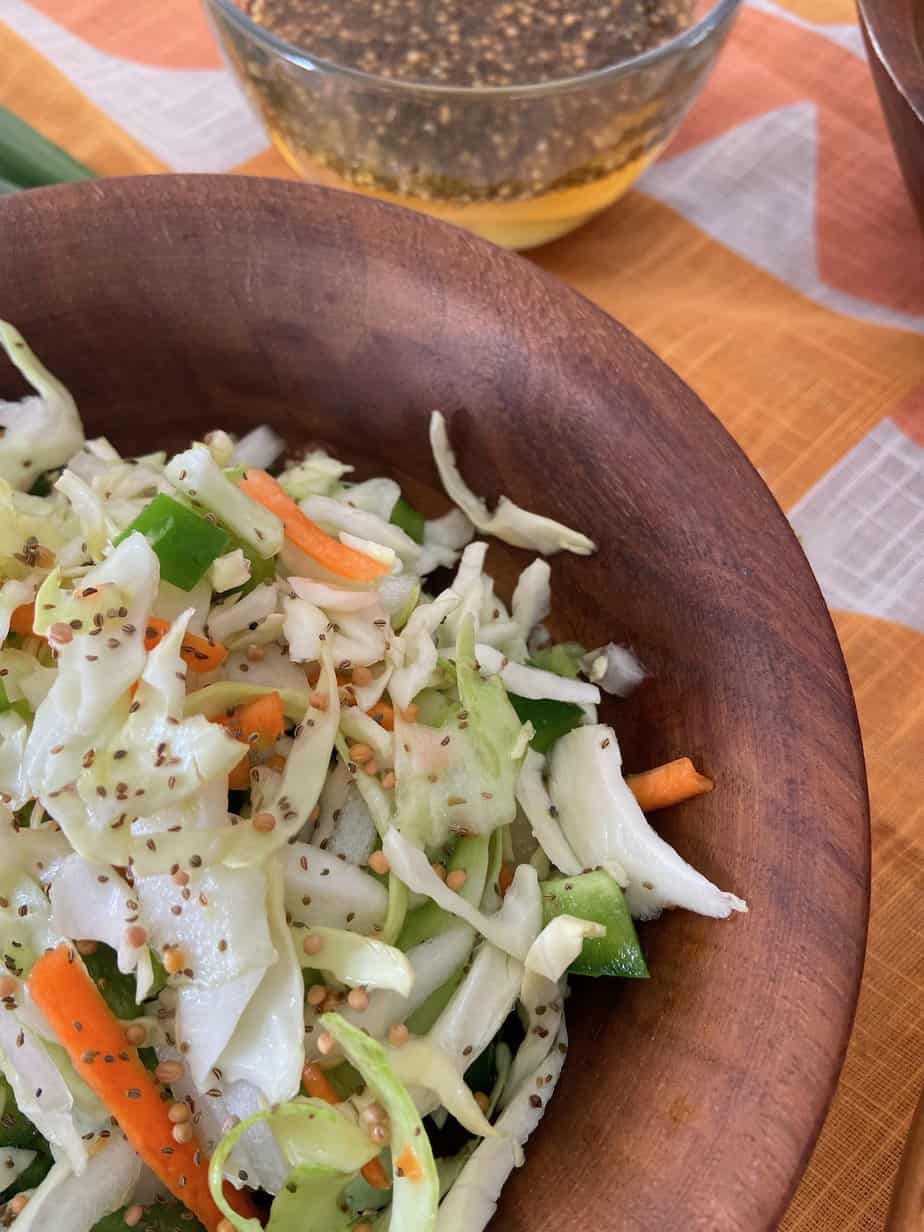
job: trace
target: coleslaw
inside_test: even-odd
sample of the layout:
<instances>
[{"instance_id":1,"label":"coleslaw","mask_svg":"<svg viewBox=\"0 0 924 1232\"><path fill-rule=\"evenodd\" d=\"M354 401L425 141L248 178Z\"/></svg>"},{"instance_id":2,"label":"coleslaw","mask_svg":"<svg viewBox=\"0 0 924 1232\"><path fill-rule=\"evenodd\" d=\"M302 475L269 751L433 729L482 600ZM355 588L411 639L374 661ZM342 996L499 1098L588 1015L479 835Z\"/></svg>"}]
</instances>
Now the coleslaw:
<instances>
[{"instance_id":1,"label":"coleslaw","mask_svg":"<svg viewBox=\"0 0 924 1232\"><path fill-rule=\"evenodd\" d=\"M92 1232L138 1227L164 1232L335 1232L481 1232L552 1095L567 1052L568 975L648 977L634 923L676 906L720 919L748 908L688 865L653 829L644 813L712 788L685 758L626 779L615 729L597 715L604 694L627 696L646 676L629 647L553 643L550 554L594 552L587 536L502 498L493 513L462 479L441 414L431 416L431 449L452 509L428 520L386 476L354 481L351 466L318 449L292 458L273 429L261 425L239 440L218 429L178 454L123 458L106 438L87 439L74 399L8 323L0 323L0 343L35 393L0 407L0 996L0 1191L4 1227ZM532 552L508 603L496 593L484 535Z\"/></svg>"}]
</instances>

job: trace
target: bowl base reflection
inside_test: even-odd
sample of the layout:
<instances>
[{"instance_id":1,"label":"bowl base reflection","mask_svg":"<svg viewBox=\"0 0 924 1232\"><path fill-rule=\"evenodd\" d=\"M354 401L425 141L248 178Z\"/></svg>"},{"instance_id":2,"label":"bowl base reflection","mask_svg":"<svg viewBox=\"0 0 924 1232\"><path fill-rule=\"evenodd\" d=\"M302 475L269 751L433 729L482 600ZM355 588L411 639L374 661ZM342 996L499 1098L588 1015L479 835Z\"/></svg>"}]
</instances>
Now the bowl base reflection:
<instances>
[{"instance_id":1,"label":"bowl base reflection","mask_svg":"<svg viewBox=\"0 0 924 1232\"><path fill-rule=\"evenodd\" d=\"M353 183L294 147L276 127L271 124L270 131L277 148L300 177L312 183L357 193L416 210L457 225L503 248L515 250L531 249L559 238L578 228L619 199L661 152L664 143L650 149L611 173L586 183L546 192L533 197L515 200L499 200L459 204L407 194L398 194Z\"/></svg>"}]
</instances>

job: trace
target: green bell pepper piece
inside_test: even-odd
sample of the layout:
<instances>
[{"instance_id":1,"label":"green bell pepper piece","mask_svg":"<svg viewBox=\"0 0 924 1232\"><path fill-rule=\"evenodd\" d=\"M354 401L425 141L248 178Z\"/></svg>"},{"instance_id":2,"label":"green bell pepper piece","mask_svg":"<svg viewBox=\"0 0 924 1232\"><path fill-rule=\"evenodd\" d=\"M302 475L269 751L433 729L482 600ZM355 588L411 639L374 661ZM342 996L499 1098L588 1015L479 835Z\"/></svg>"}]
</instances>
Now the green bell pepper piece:
<instances>
[{"instance_id":1,"label":"green bell pepper piece","mask_svg":"<svg viewBox=\"0 0 924 1232\"><path fill-rule=\"evenodd\" d=\"M135 999L136 979L134 973L126 974L119 971L116 953L111 947L99 943L94 953L84 956L84 963L110 1009L117 1018L124 1021L142 1016L146 1011ZM152 951L152 960L155 979L148 999L156 998L167 982L166 972L157 954Z\"/></svg>"},{"instance_id":2,"label":"green bell pepper piece","mask_svg":"<svg viewBox=\"0 0 924 1232\"><path fill-rule=\"evenodd\" d=\"M143 533L160 561L161 578L183 590L190 591L202 577L216 558L224 554L230 547L231 539L227 531L209 521L164 493L159 493L114 542L118 543L135 531Z\"/></svg>"},{"instance_id":3,"label":"green bell pepper piece","mask_svg":"<svg viewBox=\"0 0 924 1232\"><path fill-rule=\"evenodd\" d=\"M552 699L528 699L510 692L509 700L521 722L530 722L535 730L530 744L539 753L546 753L556 740L581 724L583 717L582 709L575 704Z\"/></svg>"},{"instance_id":4,"label":"green bell pepper piece","mask_svg":"<svg viewBox=\"0 0 924 1232\"><path fill-rule=\"evenodd\" d=\"M554 878L540 883L543 911L543 926L559 915L566 914L605 925L607 932L604 938L585 940L580 954L569 970L575 974L593 976L607 975L628 978L648 978L649 973L622 890L609 874L601 869L575 876Z\"/></svg>"},{"instance_id":5,"label":"green bell pepper piece","mask_svg":"<svg viewBox=\"0 0 924 1232\"><path fill-rule=\"evenodd\" d=\"M139 1228L139 1232L204 1232L203 1227L182 1204L173 1202L167 1203L154 1202L144 1208L143 1220ZM123 1208L106 1216L94 1225L92 1232L126 1232L127 1226L125 1216L130 1207Z\"/></svg>"},{"instance_id":6,"label":"green bell pepper piece","mask_svg":"<svg viewBox=\"0 0 924 1232\"><path fill-rule=\"evenodd\" d=\"M424 528L425 520L423 515L403 498L400 496L391 514L390 522L400 528L417 544L423 544L424 538Z\"/></svg>"}]
</instances>

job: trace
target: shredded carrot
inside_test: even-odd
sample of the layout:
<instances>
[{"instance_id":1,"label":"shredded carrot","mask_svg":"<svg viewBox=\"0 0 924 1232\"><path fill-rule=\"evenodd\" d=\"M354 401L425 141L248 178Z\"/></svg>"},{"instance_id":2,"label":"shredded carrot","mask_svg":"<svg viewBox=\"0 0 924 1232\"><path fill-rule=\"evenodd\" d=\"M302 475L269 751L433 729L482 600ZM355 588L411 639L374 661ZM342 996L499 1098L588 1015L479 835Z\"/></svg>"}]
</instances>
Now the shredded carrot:
<instances>
[{"instance_id":1,"label":"shredded carrot","mask_svg":"<svg viewBox=\"0 0 924 1232\"><path fill-rule=\"evenodd\" d=\"M222 665L228 656L228 651L223 645L186 632L181 647L180 656L192 671L203 673L211 671ZM147 619L145 629L145 649L151 651L158 645L170 628L170 622L152 616Z\"/></svg>"},{"instance_id":2,"label":"shredded carrot","mask_svg":"<svg viewBox=\"0 0 924 1232\"><path fill-rule=\"evenodd\" d=\"M670 806L713 790L715 782L697 771L689 758L683 757L638 774L627 776L626 781L643 810L649 812Z\"/></svg>"},{"instance_id":3,"label":"shredded carrot","mask_svg":"<svg viewBox=\"0 0 924 1232\"><path fill-rule=\"evenodd\" d=\"M127 1042L123 1025L113 1015L75 950L67 945L61 945L39 957L28 979L30 993L79 1073L104 1104L136 1151L165 1186L210 1232L216 1232L223 1219L208 1190L208 1159L197 1142L177 1142L168 1115L169 1104L151 1073L143 1066L136 1048ZM228 1200L243 1217L259 1217L247 1194L226 1188Z\"/></svg>"},{"instance_id":4,"label":"shredded carrot","mask_svg":"<svg viewBox=\"0 0 924 1232\"><path fill-rule=\"evenodd\" d=\"M33 627L35 615L35 604L32 602L13 609L10 622L10 631L22 636L30 636L33 632Z\"/></svg>"},{"instance_id":5,"label":"shredded carrot","mask_svg":"<svg viewBox=\"0 0 924 1232\"><path fill-rule=\"evenodd\" d=\"M513 865L508 862L503 862L500 867L498 879L498 892L503 899L513 881L514 870Z\"/></svg>"},{"instance_id":6,"label":"shredded carrot","mask_svg":"<svg viewBox=\"0 0 924 1232\"><path fill-rule=\"evenodd\" d=\"M308 1063L303 1067L302 1076L302 1084L305 1091L310 1097L318 1099L332 1105L336 1105L342 1102L335 1089L321 1068L317 1063Z\"/></svg>"},{"instance_id":7,"label":"shredded carrot","mask_svg":"<svg viewBox=\"0 0 924 1232\"><path fill-rule=\"evenodd\" d=\"M318 1064L314 1063L307 1063L302 1070L302 1085L307 1095L336 1106L342 1102L336 1091ZM369 1185L377 1189L386 1190L391 1188L380 1160L377 1156L362 1168L361 1173Z\"/></svg>"},{"instance_id":8,"label":"shredded carrot","mask_svg":"<svg viewBox=\"0 0 924 1232\"><path fill-rule=\"evenodd\" d=\"M332 538L305 515L274 479L263 470L247 468L240 481L240 486L246 494L278 516L282 521L286 538L307 555L332 573L358 581L372 581L388 573L388 566Z\"/></svg>"},{"instance_id":9,"label":"shredded carrot","mask_svg":"<svg viewBox=\"0 0 924 1232\"><path fill-rule=\"evenodd\" d=\"M281 697L278 692L271 692L235 709L229 714L219 715L213 721L227 728L236 739L247 745L250 751L263 751L271 747L285 731L285 720ZM245 754L229 774L229 786L231 790L244 791L249 789L251 762L249 752Z\"/></svg>"},{"instance_id":10,"label":"shredded carrot","mask_svg":"<svg viewBox=\"0 0 924 1232\"><path fill-rule=\"evenodd\" d=\"M394 710L392 706L383 701L379 701L366 713L383 727L383 729L390 732L394 730Z\"/></svg>"},{"instance_id":11,"label":"shredded carrot","mask_svg":"<svg viewBox=\"0 0 924 1232\"><path fill-rule=\"evenodd\" d=\"M395 1162L395 1171L401 1177L414 1181L420 1180L422 1176L422 1170L419 1159L409 1144L405 1145Z\"/></svg>"},{"instance_id":12,"label":"shredded carrot","mask_svg":"<svg viewBox=\"0 0 924 1232\"><path fill-rule=\"evenodd\" d=\"M284 734L285 720L282 700L279 692L273 691L235 708L231 713L217 716L214 721L226 727L235 738L255 749L267 750Z\"/></svg>"},{"instance_id":13,"label":"shredded carrot","mask_svg":"<svg viewBox=\"0 0 924 1232\"><path fill-rule=\"evenodd\" d=\"M250 774L251 766L249 754L245 754L237 764L232 769L229 775L229 780L228 785L230 790L241 791L247 791L250 787Z\"/></svg>"}]
</instances>

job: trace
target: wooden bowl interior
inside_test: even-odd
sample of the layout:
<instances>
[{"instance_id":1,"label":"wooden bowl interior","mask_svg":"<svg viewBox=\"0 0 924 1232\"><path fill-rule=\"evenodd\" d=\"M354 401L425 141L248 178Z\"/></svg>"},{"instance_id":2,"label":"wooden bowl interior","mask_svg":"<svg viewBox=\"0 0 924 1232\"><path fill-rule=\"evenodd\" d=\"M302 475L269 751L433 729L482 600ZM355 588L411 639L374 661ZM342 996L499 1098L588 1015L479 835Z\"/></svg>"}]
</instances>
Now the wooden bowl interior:
<instances>
[{"instance_id":1,"label":"wooden bowl interior","mask_svg":"<svg viewBox=\"0 0 924 1232\"><path fill-rule=\"evenodd\" d=\"M718 780L715 793L656 817L660 831L711 878L750 900L750 915L719 923L677 911L641 930L654 978L644 983L576 981L570 1006L571 1054L559 1089L520 1169L504 1192L496 1227L509 1231L759 1229L774 1227L803 1167L836 1081L850 1025L864 948L868 882L865 780L851 694L828 616L796 539L757 475L710 413L666 367L617 324L529 265L449 228L365 201L297 185L214 177L104 182L27 194L0 204L0 314L13 320L76 395L91 434L105 433L125 452L177 446L217 425L238 431L268 421L294 444L319 440L376 472L391 471L433 509L443 509L425 427L431 407L445 411L465 475L490 498L500 493L587 531L601 546L596 557L553 559L557 631L595 646L612 637L632 644L652 676L630 700L606 706L632 771L687 753ZM494 552L505 586L529 558L519 551ZM4 366L0 394L18 397L23 387Z\"/></svg>"}]
</instances>

